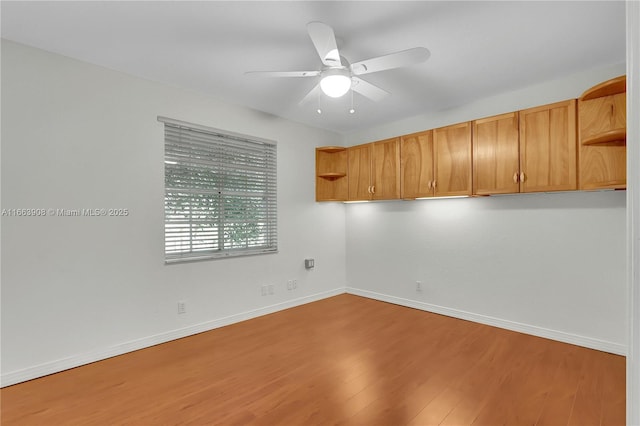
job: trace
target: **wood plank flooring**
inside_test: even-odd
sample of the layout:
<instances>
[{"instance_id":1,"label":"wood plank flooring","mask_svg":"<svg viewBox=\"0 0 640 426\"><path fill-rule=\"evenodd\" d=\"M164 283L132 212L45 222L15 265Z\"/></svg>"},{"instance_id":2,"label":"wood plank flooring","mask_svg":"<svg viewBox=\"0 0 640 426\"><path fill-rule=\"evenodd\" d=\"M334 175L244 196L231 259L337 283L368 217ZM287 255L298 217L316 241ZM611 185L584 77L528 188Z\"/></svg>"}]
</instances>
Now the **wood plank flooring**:
<instances>
[{"instance_id":1,"label":"wood plank flooring","mask_svg":"<svg viewBox=\"0 0 640 426\"><path fill-rule=\"evenodd\" d=\"M614 355L350 295L342 295L117 357L2 389L2 425L244 425L625 425L625 358Z\"/></svg>"}]
</instances>

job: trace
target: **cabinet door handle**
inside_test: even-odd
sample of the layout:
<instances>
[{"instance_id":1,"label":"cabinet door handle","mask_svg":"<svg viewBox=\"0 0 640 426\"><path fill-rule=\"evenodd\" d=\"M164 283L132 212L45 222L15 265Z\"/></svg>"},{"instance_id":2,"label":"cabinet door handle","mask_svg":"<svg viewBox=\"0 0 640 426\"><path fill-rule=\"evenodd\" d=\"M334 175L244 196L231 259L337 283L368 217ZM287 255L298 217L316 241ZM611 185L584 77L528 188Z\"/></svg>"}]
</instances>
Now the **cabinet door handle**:
<instances>
[{"instance_id":1,"label":"cabinet door handle","mask_svg":"<svg viewBox=\"0 0 640 426\"><path fill-rule=\"evenodd\" d=\"M371 186L368 186L368 190L367 188L368 193L371 193Z\"/></svg>"},{"instance_id":2,"label":"cabinet door handle","mask_svg":"<svg viewBox=\"0 0 640 426\"><path fill-rule=\"evenodd\" d=\"M375 194L375 186L371 186L371 193L374 194Z\"/></svg>"},{"instance_id":3,"label":"cabinet door handle","mask_svg":"<svg viewBox=\"0 0 640 426\"><path fill-rule=\"evenodd\" d=\"M514 183L518 183L519 181L519 179L518 172L515 172L513 176L513 179Z\"/></svg>"},{"instance_id":4,"label":"cabinet door handle","mask_svg":"<svg viewBox=\"0 0 640 426\"><path fill-rule=\"evenodd\" d=\"M525 180L526 176L524 172L521 172L520 175L520 182L525 182Z\"/></svg>"},{"instance_id":5,"label":"cabinet door handle","mask_svg":"<svg viewBox=\"0 0 640 426\"><path fill-rule=\"evenodd\" d=\"M428 182L428 189L432 189L432 182L430 179Z\"/></svg>"},{"instance_id":6,"label":"cabinet door handle","mask_svg":"<svg viewBox=\"0 0 640 426\"><path fill-rule=\"evenodd\" d=\"M432 188L435 189L436 187L436 183L438 183L434 180L432 183Z\"/></svg>"}]
</instances>

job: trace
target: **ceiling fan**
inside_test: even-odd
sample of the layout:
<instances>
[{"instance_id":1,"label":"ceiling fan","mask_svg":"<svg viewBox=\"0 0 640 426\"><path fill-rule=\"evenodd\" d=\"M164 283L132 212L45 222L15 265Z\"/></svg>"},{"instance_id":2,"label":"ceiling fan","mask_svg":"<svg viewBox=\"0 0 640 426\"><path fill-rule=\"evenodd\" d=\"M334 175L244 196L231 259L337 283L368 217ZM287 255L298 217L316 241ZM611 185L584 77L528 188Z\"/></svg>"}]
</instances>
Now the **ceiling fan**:
<instances>
[{"instance_id":1,"label":"ceiling fan","mask_svg":"<svg viewBox=\"0 0 640 426\"><path fill-rule=\"evenodd\" d=\"M254 71L244 73L248 75L267 77L320 77L319 83L301 100L300 105L320 95L320 91L333 98L339 98L351 90L377 102L390 94L387 91L364 80L358 76L367 74L416 64L426 61L430 55L429 50L423 47L417 47L361 61L351 64L340 54L332 27L322 22L309 22L307 26L308 33L319 55L323 65L321 70L311 71ZM354 112L353 107L350 112Z\"/></svg>"}]
</instances>

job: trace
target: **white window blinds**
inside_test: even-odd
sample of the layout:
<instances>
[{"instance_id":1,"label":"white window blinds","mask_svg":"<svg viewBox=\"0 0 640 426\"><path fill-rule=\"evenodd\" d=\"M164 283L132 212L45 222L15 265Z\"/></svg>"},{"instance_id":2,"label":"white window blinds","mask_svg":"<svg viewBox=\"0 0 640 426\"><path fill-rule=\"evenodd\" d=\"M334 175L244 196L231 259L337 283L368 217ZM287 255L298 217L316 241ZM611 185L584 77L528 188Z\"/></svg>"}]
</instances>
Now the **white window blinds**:
<instances>
[{"instance_id":1,"label":"white window blinds","mask_svg":"<svg viewBox=\"0 0 640 426\"><path fill-rule=\"evenodd\" d=\"M166 262L268 253L277 252L277 148L275 142L227 132L161 117L157 118L165 125L165 258Z\"/></svg>"}]
</instances>

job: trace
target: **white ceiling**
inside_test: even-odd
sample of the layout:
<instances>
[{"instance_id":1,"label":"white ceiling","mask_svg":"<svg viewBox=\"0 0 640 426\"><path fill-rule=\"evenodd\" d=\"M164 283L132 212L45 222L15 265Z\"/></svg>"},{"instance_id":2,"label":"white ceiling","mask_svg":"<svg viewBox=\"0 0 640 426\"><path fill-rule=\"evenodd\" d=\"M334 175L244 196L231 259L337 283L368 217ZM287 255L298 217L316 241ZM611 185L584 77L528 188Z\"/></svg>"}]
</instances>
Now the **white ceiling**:
<instances>
[{"instance_id":1,"label":"white ceiling","mask_svg":"<svg viewBox=\"0 0 640 426\"><path fill-rule=\"evenodd\" d=\"M625 5L623 1L470 1L294 1L272 2L221 1L61 2L1 1L1 37L148 79L197 91L233 104L242 105L309 125L347 133L410 116L458 106L481 98L569 75L576 72L625 62ZM349 114L350 95L339 99L321 98L323 115L316 114L316 102L301 106L297 104L316 83L314 78L257 79L244 76L245 71L264 70L315 70L321 68L321 62L306 31L306 23L321 20L334 28L341 54L352 62L418 46L427 47L432 56L423 64L361 76L390 92L391 96L377 103L354 94L355 114Z\"/></svg>"}]
</instances>

